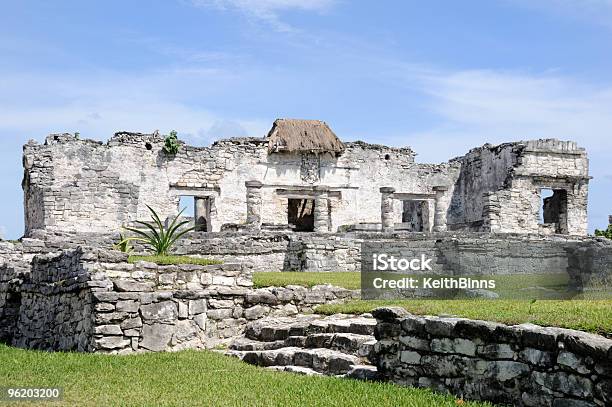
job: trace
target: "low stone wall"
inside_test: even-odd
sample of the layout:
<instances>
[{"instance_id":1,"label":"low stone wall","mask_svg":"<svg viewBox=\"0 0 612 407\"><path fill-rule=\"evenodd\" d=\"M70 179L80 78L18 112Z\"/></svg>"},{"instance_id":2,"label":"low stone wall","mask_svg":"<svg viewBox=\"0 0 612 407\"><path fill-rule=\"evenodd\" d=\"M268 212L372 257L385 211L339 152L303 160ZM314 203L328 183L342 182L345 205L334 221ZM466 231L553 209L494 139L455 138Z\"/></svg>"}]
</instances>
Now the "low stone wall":
<instances>
[{"instance_id":1,"label":"low stone wall","mask_svg":"<svg viewBox=\"0 0 612 407\"><path fill-rule=\"evenodd\" d=\"M256 232L235 232L191 233L176 243L175 254L198 256L243 264L252 271L361 271L362 243L378 248L389 255L418 258L423 254L433 259L434 272L449 274L489 274L492 270L497 274L532 273L567 270L573 276L585 275L580 281L598 282L604 285L612 280L612 239L562 235L546 236L519 234L467 233L457 232L425 233L394 233L356 232L328 234L277 232L266 231ZM11 243L0 242L0 264L4 257L19 262L19 255L24 254L21 265L27 265L35 253L56 252L80 246L88 246L110 249L119 237L112 234L76 234L53 232L41 233L24 240L7 252L2 247ZM136 252L146 251L144 247L136 245ZM365 262L371 258L366 255Z\"/></svg>"},{"instance_id":2,"label":"low stone wall","mask_svg":"<svg viewBox=\"0 0 612 407\"><path fill-rule=\"evenodd\" d=\"M119 252L85 248L78 248L57 254L40 255L34 258L31 272L19 276L12 270L4 269L0 276L0 316L0 336L8 343L18 347L49 350L72 350L88 352L121 353L178 350L189 348L210 348L227 339L242 334L248 321L268 316L287 316L309 311L318 304L342 301L359 296L359 292L328 286L319 286L308 289L298 286L262 288L254 290L250 270L239 264L160 266L148 262L127 263L127 255Z\"/></svg>"},{"instance_id":3,"label":"low stone wall","mask_svg":"<svg viewBox=\"0 0 612 407\"><path fill-rule=\"evenodd\" d=\"M487 400L497 403L521 406L606 406L612 404L612 341L600 336L567 329L542 327L530 324L511 326L483 321L455 318L421 317L409 315L401 308L379 308L372 313L378 321L375 334L378 341L375 347L375 360L380 374L387 380L400 385L427 388L474 400Z\"/></svg>"},{"instance_id":4,"label":"low stone wall","mask_svg":"<svg viewBox=\"0 0 612 407\"><path fill-rule=\"evenodd\" d=\"M338 234L295 233L277 232L243 233L220 232L220 233L191 234L188 238L181 240L177 245L176 250L177 254L195 255L227 261L234 261L244 263L254 271L318 271L322 272L339 271L360 271L360 248L361 240L350 235Z\"/></svg>"},{"instance_id":5,"label":"low stone wall","mask_svg":"<svg viewBox=\"0 0 612 407\"><path fill-rule=\"evenodd\" d=\"M20 286L24 277L6 264L0 264L0 341L5 342L11 340L15 334L21 301Z\"/></svg>"}]
</instances>

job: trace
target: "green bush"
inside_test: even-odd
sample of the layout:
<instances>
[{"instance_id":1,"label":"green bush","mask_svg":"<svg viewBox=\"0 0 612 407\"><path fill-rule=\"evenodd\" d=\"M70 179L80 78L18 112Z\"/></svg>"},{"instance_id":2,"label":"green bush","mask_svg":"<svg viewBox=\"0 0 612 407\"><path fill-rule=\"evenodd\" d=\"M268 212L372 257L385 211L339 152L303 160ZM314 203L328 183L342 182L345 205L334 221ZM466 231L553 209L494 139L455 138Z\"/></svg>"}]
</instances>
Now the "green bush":
<instances>
[{"instance_id":1,"label":"green bush","mask_svg":"<svg viewBox=\"0 0 612 407\"><path fill-rule=\"evenodd\" d=\"M596 229L595 232L595 236L604 237L610 239L612 239L612 225L609 225L607 229L605 230L600 230Z\"/></svg>"},{"instance_id":2,"label":"green bush","mask_svg":"<svg viewBox=\"0 0 612 407\"><path fill-rule=\"evenodd\" d=\"M119 245L132 241L139 241L150 247L156 255L166 256L176 241L182 237L187 233L195 229L194 227L184 229L179 231L180 228L189 223L189 221L177 222L185 209L181 210L178 215L174 218L169 227L165 227L158 215L151 207L147 205L152 217L153 223L138 221L136 223L145 227L145 230L127 227L125 229L137 235L139 237L129 237L120 242Z\"/></svg>"},{"instance_id":3,"label":"green bush","mask_svg":"<svg viewBox=\"0 0 612 407\"><path fill-rule=\"evenodd\" d=\"M163 149L165 153L169 154L174 155L178 153L180 146L177 135L177 132L173 130L170 133L165 139L165 143Z\"/></svg>"}]
</instances>

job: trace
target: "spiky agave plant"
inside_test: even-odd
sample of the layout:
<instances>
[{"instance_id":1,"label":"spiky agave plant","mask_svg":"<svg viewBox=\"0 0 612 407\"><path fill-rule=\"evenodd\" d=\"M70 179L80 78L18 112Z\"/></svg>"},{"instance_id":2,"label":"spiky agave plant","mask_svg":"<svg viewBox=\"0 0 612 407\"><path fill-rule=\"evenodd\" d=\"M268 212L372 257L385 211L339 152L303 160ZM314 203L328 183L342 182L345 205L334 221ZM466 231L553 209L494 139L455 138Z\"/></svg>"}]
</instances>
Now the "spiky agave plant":
<instances>
[{"instance_id":1,"label":"spiky agave plant","mask_svg":"<svg viewBox=\"0 0 612 407\"><path fill-rule=\"evenodd\" d=\"M113 245L113 248L120 251L124 253L130 253L133 251L133 247L130 244L123 233L120 233L119 237L119 241L117 244Z\"/></svg>"},{"instance_id":2,"label":"spiky agave plant","mask_svg":"<svg viewBox=\"0 0 612 407\"><path fill-rule=\"evenodd\" d=\"M139 241L150 247L154 250L156 255L166 256L177 240L196 228L193 227L181 230L179 229L191 221L178 221L185 209L181 210L171 223L167 228L162 223L160 218L153 208L147 205L152 217L153 223L138 221L134 222L148 229L145 230L137 229L138 228L125 227L125 229L137 235L137 237L128 237L123 241Z\"/></svg>"}]
</instances>

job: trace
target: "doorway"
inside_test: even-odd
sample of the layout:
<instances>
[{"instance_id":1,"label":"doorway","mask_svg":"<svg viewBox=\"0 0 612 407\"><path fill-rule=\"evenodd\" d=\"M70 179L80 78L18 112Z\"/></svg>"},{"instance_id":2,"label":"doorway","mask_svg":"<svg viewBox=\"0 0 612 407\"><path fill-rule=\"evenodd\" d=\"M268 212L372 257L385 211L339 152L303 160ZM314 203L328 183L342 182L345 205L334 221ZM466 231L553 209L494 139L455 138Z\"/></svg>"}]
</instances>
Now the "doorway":
<instances>
[{"instance_id":1,"label":"doorway","mask_svg":"<svg viewBox=\"0 0 612 407\"><path fill-rule=\"evenodd\" d=\"M543 224L555 224L555 233L563 234L568 233L567 228L567 191L562 189L552 189L542 188L540 191L541 203L540 222Z\"/></svg>"},{"instance_id":2,"label":"doorway","mask_svg":"<svg viewBox=\"0 0 612 407\"><path fill-rule=\"evenodd\" d=\"M421 232L425 231L426 221L429 217L428 204L427 200L404 200L402 210L402 222L407 230L414 232Z\"/></svg>"},{"instance_id":3,"label":"doorway","mask_svg":"<svg viewBox=\"0 0 612 407\"><path fill-rule=\"evenodd\" d=\"M314 199L294 199L290 198L288 201L288 224L295 226L295 231L302 232L310 232L314 231Z\"/></svg>"}]
</instances>

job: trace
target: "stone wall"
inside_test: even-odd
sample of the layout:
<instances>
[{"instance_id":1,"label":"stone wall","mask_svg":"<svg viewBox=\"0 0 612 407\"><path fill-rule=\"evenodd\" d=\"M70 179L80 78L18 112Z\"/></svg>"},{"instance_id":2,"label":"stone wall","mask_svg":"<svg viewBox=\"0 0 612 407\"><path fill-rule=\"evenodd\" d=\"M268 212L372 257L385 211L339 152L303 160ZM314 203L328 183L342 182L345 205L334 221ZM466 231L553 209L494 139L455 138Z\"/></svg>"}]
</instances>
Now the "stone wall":
<instances>
[{"instance_id":1,"label":"stone wall","mask_svg":"<svg viewBox=\"0 0 612 407\"><path fill-rule=\"evenodd\" d=\"M557 233L581 235L587 235L587 200L589 176L587 155L584 149L577 146L575 142L547 139L503 144L496 146L487 145L470 151L467 155L451 161L460 164L460 174L451 191L452 196L447 216L450 229L500 232L509 233L541 233L546 234ZM542 210L541 188L566 191L567 197L562 224L553 229L540 223L540 214Z\"/></svg>"},{"instance_id":2,"label":"stone wall","mask_svg":"<svg viewBox=\"0 0 612 407\"><path fill-rule=\"evenodd\" d=\"M364 241L371 248L398 257L419 258L422 254L432 259L433 273L462 274L489 274L542 273L567 271L584 280L593 276L603 279L612 277L612 242L601 238L527 235L521 234L462 233L458 232L434 233L366 233L328 234L270 232L266 233L218 233L196 234L178 243L177 253L229 261L238 261L254 271L360 271L362 258L361 252Z\"/></svg>"},{"instance_id":3,"label":"stone wall","mask_svg":"<svg viewBox=\"0 0 612 407\"><path fill-rule=\"evenodd\" d=\"M184 239L179 242L175 251L180 254L193 255L226 261L235 261L243 264L254 271L318 271L322 272L339 271L360 271L360 240L351 236L341 235L305 233L220 233L192 234L189 239Z\"/></svg>"},{"instance_id":4,"label":"stone wall","mask_svg":"<svg viewBox=\"0 0 612 407\"><path fill-rule=\"evenodd\" d=\"M50 135L43 146L32 141L24 146L24 187L27 237L39 229L50 231L111 233L119 231L121 226L138 219L149 219L148 204L164 218L178 214L180 196L186 196L210 199L210 225L212 231L219 231L223 224L244 224L247 218L245 181L257 180L263 183L261 220L265 223L287 224L287 200L292 197L309 198L315 185L324 185L332 190L328 204L331 215L330 230L335 230L341 225L360 221L375 222L380 220L378 187L382 184L399 185L405 180L413 180L410 188L430 192L430 178L443 178L446 166L431 166L414 164L414 153L408 148L396 148L360 143L347 143L346 151L341 158L322 155L313 160L300 154L268 154L266 140L262 138L246 138L221 140L208 147L194 147L183 145L176 156L163 153L163 138L155 134L117 133L106 143L81 139L69 134Z\"/></svg>"},{"instance_id":5,"label":"stone wall","mask_svg":"<svg viewBox=\"0 0 612 407\"><path fill-rule=\"evenodd\" d=\"M359 296L359 292L328 286L318 286L311 289L295 286L279 288L252 289L251 271L239 264L162 266L144 262L129 265L126 254L100 249L79 248L56 254L41 255L34 258L32 272L19 276L12 270L0 269L0 336L5 342L18 347L49 350L70 350L92 352L129 353L139 351L162 351L192 348L209 348L242 333L248 321L268 316L286 316L309 311L317 304L342 301Z\"/></svg>"},{"instance_id":6,"label":"stone wall","mask_svg":"<svg viewBox=\"0 0 612 407\"><path fill-rule=\"evenodd\" d=\"M612 404L612 340L596 335L567 329L549 328L528 324L512 326L489 322L457 318L420 317L409 315L402 309L382 308L373 312L378 322L375 333L378 342L375 346L375 360L380 374L387 380L400 385L433 389L440 392L447 392L469 400L487 400L496 403L523 406L604 406Z\"/></svg>"}]
</instances>

